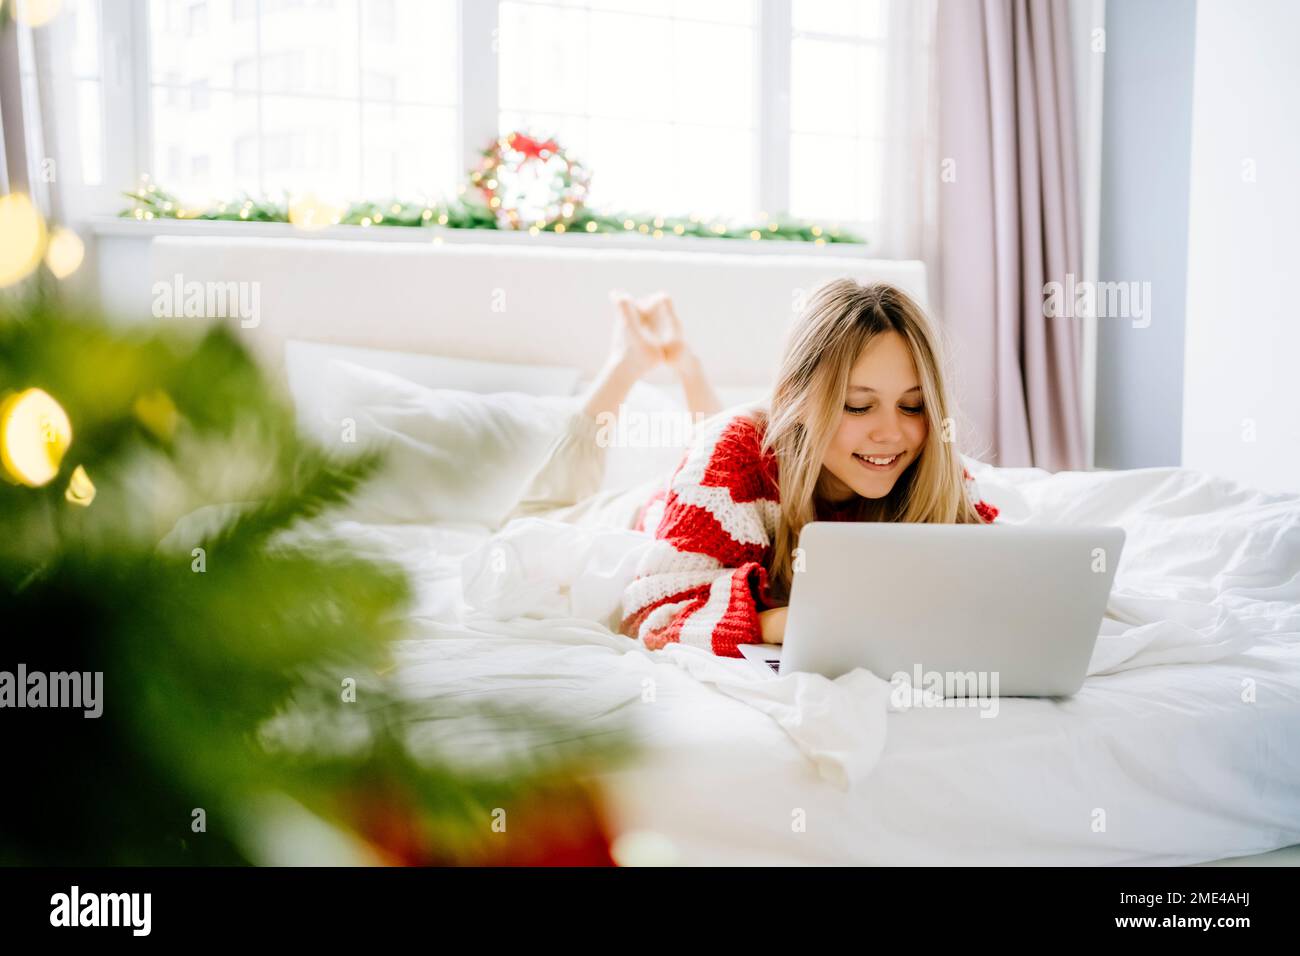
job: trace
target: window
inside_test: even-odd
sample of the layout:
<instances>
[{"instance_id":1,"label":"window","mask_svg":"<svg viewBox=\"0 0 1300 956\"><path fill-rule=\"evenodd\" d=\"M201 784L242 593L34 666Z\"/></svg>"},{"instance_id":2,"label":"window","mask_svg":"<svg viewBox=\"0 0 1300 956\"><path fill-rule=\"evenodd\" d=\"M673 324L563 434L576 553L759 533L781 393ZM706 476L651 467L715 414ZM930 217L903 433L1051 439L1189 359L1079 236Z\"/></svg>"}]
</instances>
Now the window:
<instances>
[{"instance_id":1,"label":"window","mask_svg":"<svg viewBox=\"0 0 1300 956\"><path fill-rule=\"evenodd\" d=\"M436 197L451 191L459 180L460 162L457 136L456 5L453 0L341 0L310 2L287 0L201 0L178 10L174 0L151 0L149 5L151 148L154 178L188 202L230 198L242 192L275 196L308 191L335 198Z\"/></svg>"},{"instance_id":2,"label":"window","mask_svg":"<svg viewBox=\"0 0 1300 956\"><path fill-rule=\"evenodd\" d=\"M880 216L886 82L887 3L883 0L792 0L790 151L790 212L805 218L834 218L874 225Z\"/></svg>"},{"instance_id":3,"label":"window","mask_svg":"<svg viewBox=\"0 0 1300 956\"><path fill-rule=\"evenodd\" d=\"M334 200L448 199L491 137L517 129L557 138L592 170L591 205L602 211L755 219L768 211L845 227L873 241L878 255L915 256L921 173L933 144L927 110L933 0L121 0L72 0L79 12L77 74L85 173L104 182L100 211L116 212L119 190L145 171L189 204L253 195L313 192ZM102 73L94 32L107 30L103 48L128 53L126 67ZM103 128L136 131L104 143Z\"/></svg>"},{"instance_id":4,"label":"window","mask_svg":"<svg viewBox=\"0 0 1300 956\"><path fill-rule=\"evenodd\" d=\"M103 119L100 53L99 47L100 27L100 0L77 0L73 12L73 79L79 139L79 157L82 180L87 186L99 186L103 181Z\"/></svg>"}]
</instances>

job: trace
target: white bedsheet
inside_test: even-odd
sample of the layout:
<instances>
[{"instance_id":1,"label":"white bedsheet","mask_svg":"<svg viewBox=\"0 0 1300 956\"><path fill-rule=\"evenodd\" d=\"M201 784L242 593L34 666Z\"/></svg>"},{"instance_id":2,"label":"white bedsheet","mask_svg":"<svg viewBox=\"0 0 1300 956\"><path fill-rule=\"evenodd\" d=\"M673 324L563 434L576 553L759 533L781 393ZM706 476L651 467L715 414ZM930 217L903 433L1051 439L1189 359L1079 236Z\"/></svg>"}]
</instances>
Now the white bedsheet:
<instances>
[{"instance_id":1,"label":"white bedsheet","mask_svg":"<svg viewBox=\"0 0 1300 956\"><path fill-rule=\"evenodd\" d=\"M620 828L654 831L669 840L681 862L962 863L1188 863L1259 852L1300 842L1300 496L1266 495L1183 468L1065 474L977 466L980 489L1007 522L1120 524L1129 536L1085 687L1068 701L1003 699L993 720L974 708L897 707L886 682L861 669L834 681L803 673L765 680L744 663L676 645L653 653L608 629L644 535L526 518L493 537L473 528L340 526L340 532L403 560L415 578L420 599L400 651L402 685L410 695L467 694L546 708L581 723L584 735L631 720L646 751L635 766L606 775L613 814Z\"/></svg>"}]
</instances>

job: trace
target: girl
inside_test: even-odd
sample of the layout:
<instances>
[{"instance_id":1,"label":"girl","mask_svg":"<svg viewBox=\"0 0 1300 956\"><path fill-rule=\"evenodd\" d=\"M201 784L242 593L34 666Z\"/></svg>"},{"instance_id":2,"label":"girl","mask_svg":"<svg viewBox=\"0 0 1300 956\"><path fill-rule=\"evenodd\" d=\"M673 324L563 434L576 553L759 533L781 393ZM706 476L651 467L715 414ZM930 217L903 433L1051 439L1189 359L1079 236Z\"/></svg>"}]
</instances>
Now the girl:
<instances>
[{"instance_id":1,"label":"girl","mask_svg":"<svg viewBox=\"0 0 1300 956\"><path fill-rule=\"evenodd\" d=\"M685 339L670 299L662 294L639 303L616 295L617 322L611 357L510 517L546 512L564 520L602 520L653 533L655 539L623 597L622 632L655 650L677 640L726 656L739 656L740 643L781 643L800 529L811 520L989 523L998 510L983 501L952 440L951 414L936 335L919 306L901 290L884 283L864 285L845 278L821 287L797 320L769 400L725 412ZM613 416L634 382L662 361L676 371L692 412L712 415L696 429L691 446L665 486L656 480L629 491L592 494L601 481L603 462L598 423Z\"/></svg>"}]
</instances>

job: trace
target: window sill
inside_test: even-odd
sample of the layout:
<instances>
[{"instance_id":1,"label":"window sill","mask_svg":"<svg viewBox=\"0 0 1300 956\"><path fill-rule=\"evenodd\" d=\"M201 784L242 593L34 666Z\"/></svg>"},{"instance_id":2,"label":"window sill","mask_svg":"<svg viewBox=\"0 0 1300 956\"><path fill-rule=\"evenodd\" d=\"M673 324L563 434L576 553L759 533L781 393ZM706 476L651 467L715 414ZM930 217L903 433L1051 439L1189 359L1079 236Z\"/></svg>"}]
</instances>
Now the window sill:
<instances>
[{"instance_id":1,"label":"window sill","mask_svg":"<svg viewBox=\"0 0 1300 956\"><path fill-rule=\"evenodd\" d=\"M305 231L286 223L174 220L142 221L110 216L87 218L85 225L94 237L148 239L158 236L241 236L246 238L356 241L495 245L529 245L541 248L589 248L758 255L808 255L853 258L871 258L869 244L832 243L817 247L814 243L778 240L715 239L666 235L659 239L641 235L571 233L562 235L547 232L534 236L524 232L416 227L336 225L313 231Z\"/></svg>"}]
</instances>

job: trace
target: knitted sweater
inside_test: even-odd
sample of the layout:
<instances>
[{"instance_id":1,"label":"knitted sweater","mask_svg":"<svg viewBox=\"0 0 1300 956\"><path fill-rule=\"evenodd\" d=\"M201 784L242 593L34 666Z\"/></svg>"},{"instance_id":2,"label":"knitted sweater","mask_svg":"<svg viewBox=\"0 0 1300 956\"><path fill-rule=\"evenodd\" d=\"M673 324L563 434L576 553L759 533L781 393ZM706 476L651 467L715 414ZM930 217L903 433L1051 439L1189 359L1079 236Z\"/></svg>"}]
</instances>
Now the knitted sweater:
<instances>
[{"instance_id":1,"label":"knitted sweater","mask_svg":"<svg viewBox=\"0 0 1300 956\"><path fill-rule=\"evenodd\" d=\"M687 643L711 650L716 655L740 657L739 644L762 642L758 613L769 605L767 565L777 533L779 496L776 455L762 452L762 426L743 414L713 418L698 434L664 490L651 497L637 518L637 530L654 530L655 542L640 561L635 578L623 594L621 632L656 650L671 642ZM972 476L963 468L968 494L984 521L993 522L999 510L982 500Z\"/></svg>"}]
</instances>

